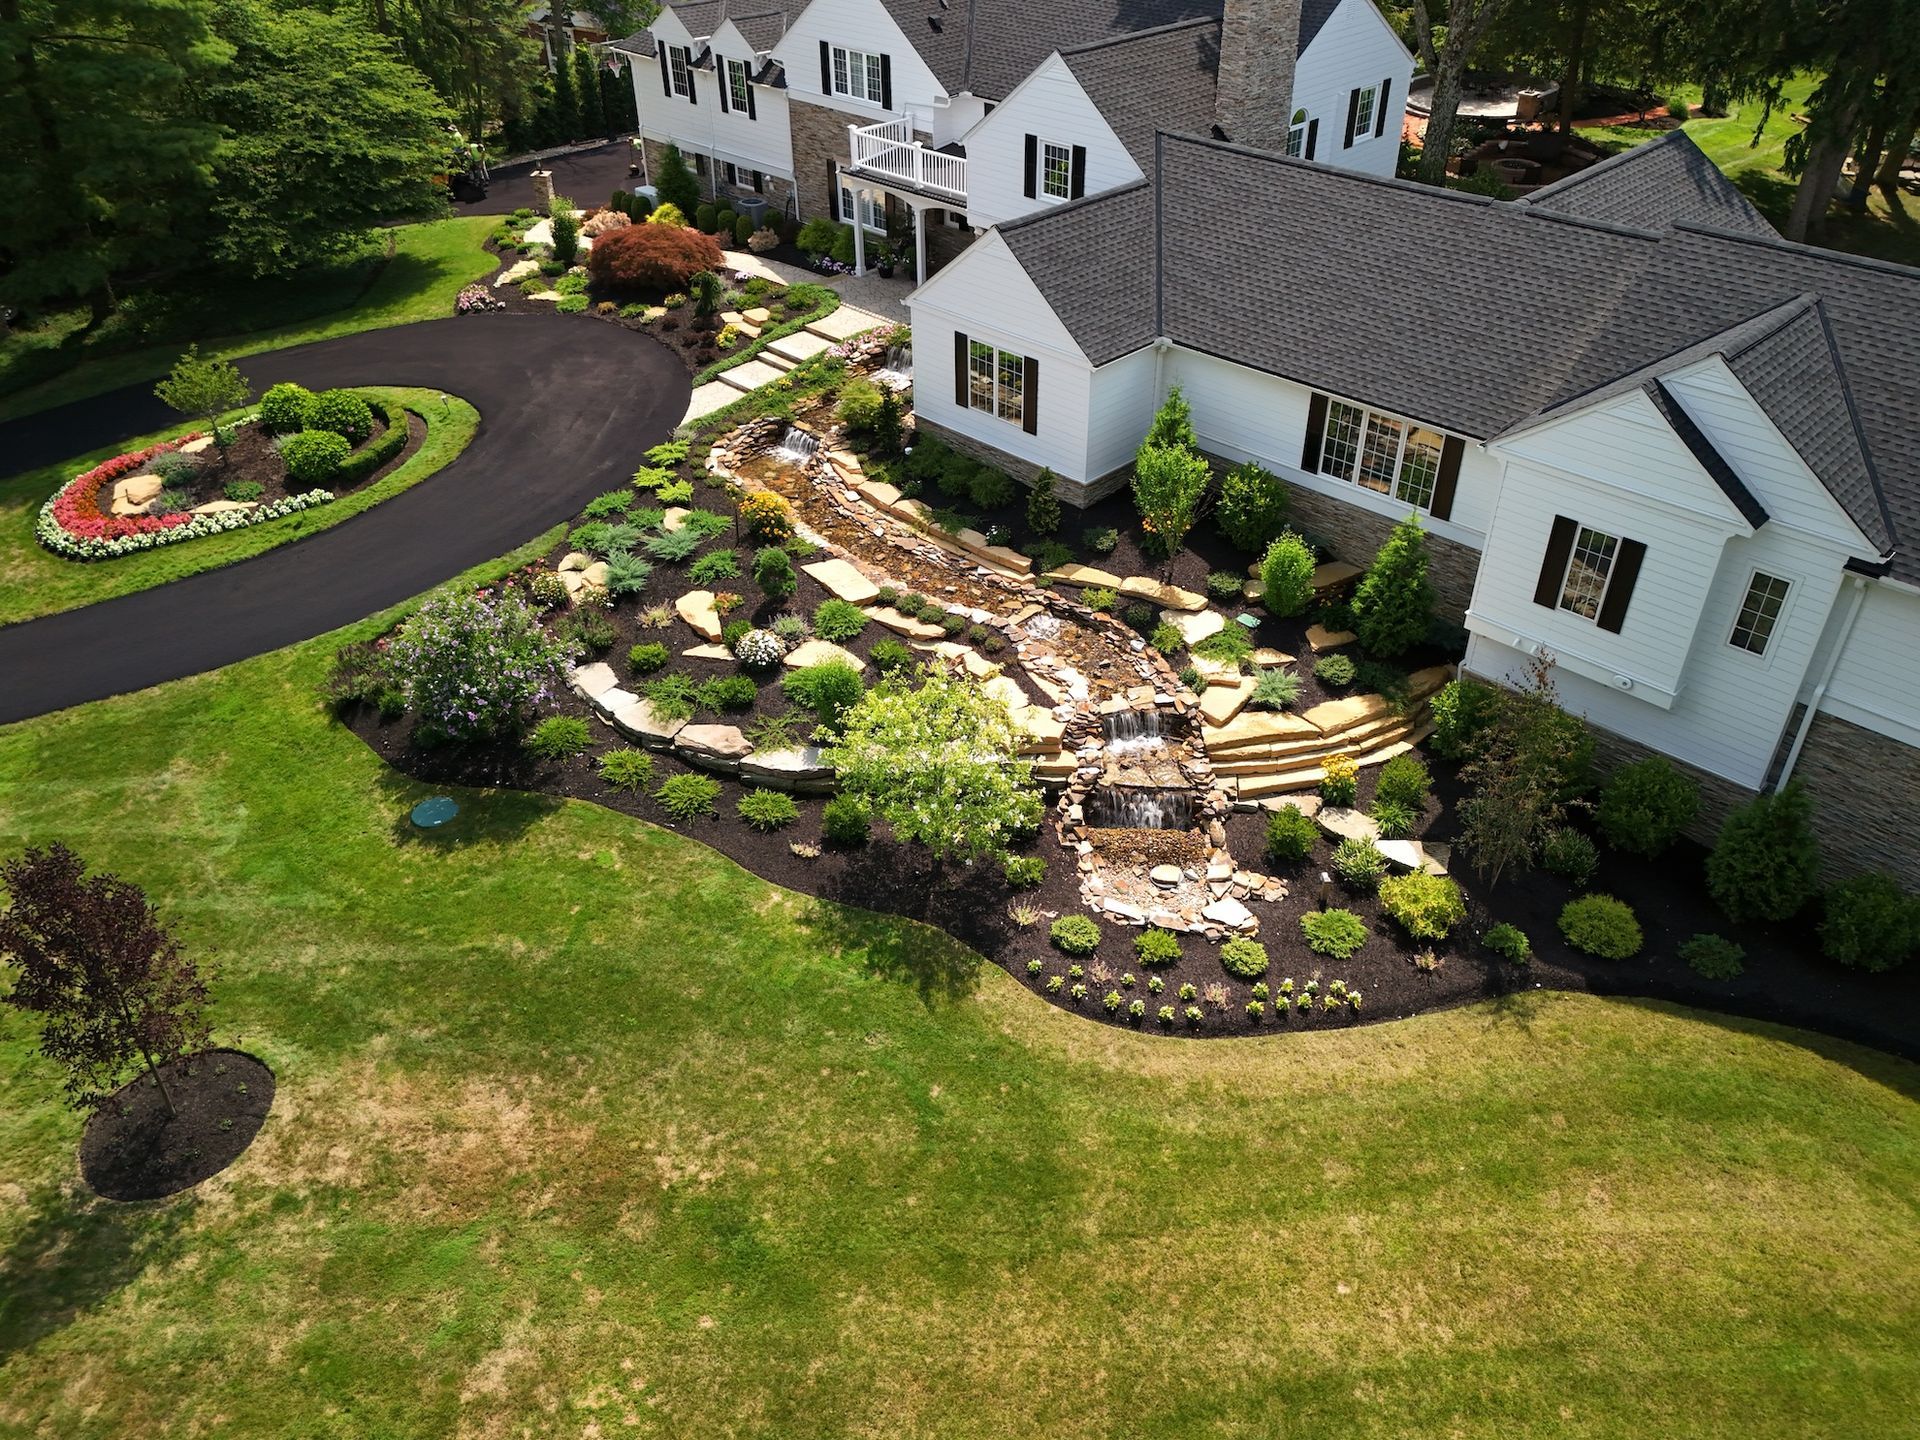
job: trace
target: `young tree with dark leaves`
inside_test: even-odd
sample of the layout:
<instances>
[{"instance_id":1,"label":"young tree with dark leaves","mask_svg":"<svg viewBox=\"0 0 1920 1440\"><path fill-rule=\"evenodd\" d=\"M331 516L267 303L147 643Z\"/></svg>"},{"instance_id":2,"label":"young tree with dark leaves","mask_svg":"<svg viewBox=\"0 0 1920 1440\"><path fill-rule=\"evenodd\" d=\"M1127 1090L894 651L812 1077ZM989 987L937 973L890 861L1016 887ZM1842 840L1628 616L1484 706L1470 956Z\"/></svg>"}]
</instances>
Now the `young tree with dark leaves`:
<instances>
[{"instance_id":1,"label":"young tree with dark leaves","mask_svg":"<svg viewBox=\"0 0 1920 1440\"><path fill-rule=\"evenodd\" d=\"M1516 689L1498 691L1489 720L1473 734L1460 775L1470 791L1458 808L1458 846L1492 889L1508 871L1529 869L1546 835L1564 821L1569 804L1584 789L1590 774L1594 743L1583 721L1560 708L1552 678L1553 657L1544 653L1534 659Z\"/></svg>"},{"instance_id":2,"label":"young tree with dark leaves","mask_svg":"<svg viewBox=\"0 0 1920 1440\"><path fill-rule=\"evenodd\" d=\"M0 863L0 882L11 905L0 917L0 956L19 967L7 1004L41 1017L41 1053L67 1069L66 1092L75 1106L93 1107L120 1087L128 1073L143 1066L159 1088L170 1115L175 1111L160 1068L206 1047L210 1031L203 1012L209 995L200 975L141 888L104 872L88 876L81 858L58 842Z\"/></svg>"}]
</instances>

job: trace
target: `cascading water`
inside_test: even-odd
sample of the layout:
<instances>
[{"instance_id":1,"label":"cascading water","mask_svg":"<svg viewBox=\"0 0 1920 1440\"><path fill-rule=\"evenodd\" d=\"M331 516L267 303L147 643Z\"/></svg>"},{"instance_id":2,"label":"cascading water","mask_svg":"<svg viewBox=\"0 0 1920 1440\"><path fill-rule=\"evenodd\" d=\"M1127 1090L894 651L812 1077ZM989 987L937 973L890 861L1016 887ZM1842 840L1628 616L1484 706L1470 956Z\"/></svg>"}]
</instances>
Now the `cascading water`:
<instances>
[{"instance_id":1,"label":"cascading water","mask_svg":"<svg viewBox=\"0 0 1920 1440\"><path fill-rule=\"evenodd\" d=\"M910 343L890 345L886 352L882 365L875 377L898 388L905 388L912 383L912 348Z\"/></svg>"},{"instance_id":2,"label":"cascading water","mask_svg":"<svg viewBox=\"0 0 1920 1440\"><path fill-rule=\"evenodd\" d=\"M811 461L819 448L819 438L810 432L795 426L789 426L778 443L769 453L777 458L804 465Z\"/></svg>"},{"instance_id":3,"label":"cascading water","mask_svg":"<svg viewBox=\"0 0 1920 1440\"><path fill-rule=\"evenodd\" d=\"M1102 729L1109 743L1148 740L1164 740L1167 735L1164 717L1157 707L1119 710L1102 716Z\"/></svg>"},{"instance_id":4,"label":"cascading water","mask_svg":"<svg viewBox=\"0 0 1920 1440\"><path fill-rule=\"evenodd\" d=\"M1181 830L1188 828L1192 821L1193 799L1190 791L1182 789L1144 789L1104 786L1093 791L1085 801L1085 823L1094 828Z\"/></svg>"}]
</instances>

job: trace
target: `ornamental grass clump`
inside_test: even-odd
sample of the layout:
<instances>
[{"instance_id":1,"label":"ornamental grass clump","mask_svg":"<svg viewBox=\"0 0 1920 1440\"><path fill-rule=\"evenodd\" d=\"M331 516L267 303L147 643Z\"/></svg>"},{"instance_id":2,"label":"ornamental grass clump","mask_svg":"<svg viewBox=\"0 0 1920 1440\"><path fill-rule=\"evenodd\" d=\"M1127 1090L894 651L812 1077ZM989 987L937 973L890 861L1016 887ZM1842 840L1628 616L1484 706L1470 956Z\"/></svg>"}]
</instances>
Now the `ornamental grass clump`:
<instances>
[{"instance_id":1,"label":"ornamental grass clump","mask_svg":"<svg viewBox=\"0 0 1920 1440\"><path fill-rule=\"evenodd\" d=\"M636 793L650 783L653 775L653 761L650 755L640 750L627 749L607 752L599 759L598 772L600 779L614 790L630 793Z\"/></svg>"},{"instance_id":2,"label":"ornamental grass clump","mask_svg":"<svg viewBox=\"0 0 1920 1440\"><path fill-rule=\"evenodd\" d=\"M775 831L794 822L798 817L798 807L792 796L781 791L769 789L755 789L748 792L737 802L736 809L741 819L753 828L764 833Z\"/></svg>"},{"instance_id":3,"label":"ornamental grass clump","mask_svg":"<svg viewBox=\"0 0 1920 1440\"><path fill-rule=\"evenodd\" d=\"M1370 891L1376 888L1386 874L1388 863L1385 856L1372 840L1359 837L1344 838L1335 848L1331 860L1332 868L1346 886L1357 891Z\"/></svg>"},{"instance_id":4,"label":"ornamental grass clump","mask_svg":"<svg viewBox=\"0 0 1920 1440\"><path fill-rule=\"evenodd\" d=\"M540 611L516 590L498 592L451 592L429 599L393 640L387 653L396 679L418 717L418 731L424 739L460 742L518 732L536 706L558 692L567 658L567 645L540 625Z\"/></svg>"}]
</instances>

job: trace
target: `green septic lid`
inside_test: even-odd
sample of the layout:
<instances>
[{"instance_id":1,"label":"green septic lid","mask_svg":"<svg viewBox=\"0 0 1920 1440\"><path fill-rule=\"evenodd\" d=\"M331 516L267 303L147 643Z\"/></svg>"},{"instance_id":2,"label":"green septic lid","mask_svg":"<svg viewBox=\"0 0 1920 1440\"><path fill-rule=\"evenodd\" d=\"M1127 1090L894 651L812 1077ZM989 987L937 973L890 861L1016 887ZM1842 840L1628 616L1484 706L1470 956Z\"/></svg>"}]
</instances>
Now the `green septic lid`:
<instances>
[{"instance_id":1,"label":"green septic lid","mask_svg":"<svg viewBox=\"0 0 1920 1440\"><path fill-rule=\"evenodd\" d=\"M434 829L452 820L459 812L459 805L448 796L434 796L420 802L411 811L411 822L421 829Z\"/></svg>"},{"instance_id":2,"label":"green septic lid","mask_svg":"<svg viewBox=\"0 0 1920 1440\"><path fill-rule=\"evenodd\" d=\"M1236 623L1250 630L1257 630L1261 622L1260 618L1250 613L1243 612L1235 617Z\"/></svg>"}]
</instances>

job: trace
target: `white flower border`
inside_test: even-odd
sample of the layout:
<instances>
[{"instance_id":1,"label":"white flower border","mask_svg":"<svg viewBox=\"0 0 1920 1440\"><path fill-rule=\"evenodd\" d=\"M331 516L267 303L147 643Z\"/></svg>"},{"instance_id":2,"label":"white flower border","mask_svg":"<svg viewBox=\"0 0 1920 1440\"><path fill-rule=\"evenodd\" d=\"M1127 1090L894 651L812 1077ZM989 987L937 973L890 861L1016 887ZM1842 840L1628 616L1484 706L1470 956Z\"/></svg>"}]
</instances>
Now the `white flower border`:
<instances>
[{"instance_id":1,"label":"white flower border","mask_svg":"<svg viewBox=\"0 0 1920 1440\"><path fill-rule=\"evenodd\" d=\"M36 536L44 547L65 557L83 560L109 559L216 534L224 533L328 504L336 498L332 492L318 488L247 510L196 516L188 524L111 539L80 538L65 531L54 518L52 506L65 487L41 506L36 526Z\"/></svg>"}]
</instances>

